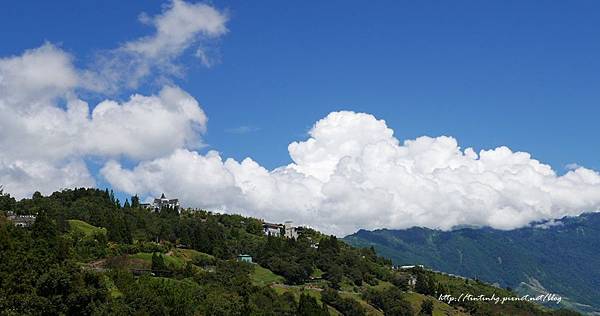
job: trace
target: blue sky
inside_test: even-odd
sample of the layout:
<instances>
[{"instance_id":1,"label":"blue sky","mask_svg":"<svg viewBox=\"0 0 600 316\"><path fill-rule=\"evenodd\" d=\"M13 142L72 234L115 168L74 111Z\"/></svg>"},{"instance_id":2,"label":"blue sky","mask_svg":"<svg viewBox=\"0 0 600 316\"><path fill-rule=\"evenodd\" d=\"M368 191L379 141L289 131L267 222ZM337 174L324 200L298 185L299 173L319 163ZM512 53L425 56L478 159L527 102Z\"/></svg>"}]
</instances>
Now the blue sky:
<instances>
[{"instance_id":1,"label":"blue sky","mask_svg":"<svg viewBox=\"0 0 600 316\"><path fill-rule=\"evenodd\" d=\"M457 138L461 146L483 149L506 145L515 150L524 150L562 172L566 164L573 162L599 170L600 98L600 4L594 1L560 2L518 1L454 1L445 3L430 1L409 2L403 1L324 1L302 2L264 1L259 4L246 1L214 1L213 5L230 13L229 33L217 42L220 63L207 70L192 58L186 59L187 76L176 82L199 100L210 119L205 141L228 157L242 158L250 156L269 168L289 162L287 146L291 141L304 139L311 125L331 111L343 109L368 112L387 121L401 140L422 135L450 135ZM0 55L16 55L45 41L56 42L82 62L99 50L111 48L130 39L148 34L152 30L136 21L141 11L156 15L162 9L159 1L20 1L0 4L0 37ZM249 133L227 133L240 126L252 127Z\"/></svg>"},{"instance_id":2,"label":"blue sky","mask_svg":"<svg viewBox=\"0 0 600 316\"><path fill-rule=\"evenodd\" d=\"M181 198L186 206L229 211L280 221L292 219L339 235L361 228L403 228L415 225L446 229L459 225L482 225L509 230L536 221L600 210L600 124L600 88L600 4L596 1L558 2L520 1L379 1L375 2L343 1L215 1L204 3L179 1L106 1L23 1L0 4L0 124L0 184L17 197L29 196L36 187L44 193L71 186L113 187L121 198L136 193L147 199L163 192ZM199 56L208 56L208 67Z\"/></svg>"}]
</instances>

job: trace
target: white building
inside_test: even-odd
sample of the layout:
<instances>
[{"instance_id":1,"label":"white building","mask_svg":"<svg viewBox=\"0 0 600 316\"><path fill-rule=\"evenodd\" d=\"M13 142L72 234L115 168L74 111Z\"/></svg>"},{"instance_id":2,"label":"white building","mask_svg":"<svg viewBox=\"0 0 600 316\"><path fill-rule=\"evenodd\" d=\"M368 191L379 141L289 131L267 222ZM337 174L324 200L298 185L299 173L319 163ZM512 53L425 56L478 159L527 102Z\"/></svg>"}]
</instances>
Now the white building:
<instances>
[{"instance_id":1,"label":"white building","mask_svg":"<svg viewBox=\"0 0 600 316\"><path fill-rule=\"evenodd\" d=\"M16 215L12 212L9 211L7 214L7 219L12 222L15 226L19 227L26 228L30 227L35 223L36 217L35 215Z\"/></svg>"},{"instance_id":2,"label":"white building","mask_svg":"<svg viewBox=\"0 0 600 316\"><path fill-rule=\"evenodd\" d=\"M305 227L297 227L293 226L293 221L287 221L283 224L277 224L273 223L263 222L263 233L268 236L273 236L278 237L282 235L286 238L293 239L297 239L302 232Z\"/></svg>"},{"instance_id":3,"label":"white building","mask_svg":"<svg viewBox=\"0 0 600 316\"><path fill-rule=\"evenodd\" d=\"M415 268L424 268L424 266L422 265L402 265L404 266L400 266L399 269L406 270L412 269Z\"/></svg>"},{"instance_id":4,"label":"white building","mask_svg":"<svg viewBox=\"0 0 600 316\"><path fill-rule=\"evenodd\" d=\"M286 221L284 224L284 230L285 228L284 236L287 238L293 239L297 239L298 237L298 231L297 227L294 227L292 221Z\"/></svg>"},{"instance_id":5,"label":"white building","mask_svg":"<svg viewBox=\"0 0 600 316\"><path fill-rule=\"evenodd\" d=\"M176 209L179 212L180 203L179 203L178 199L169 199L165 197L164 193L163 193L160 198L155 198L153 203L152 206L155 212L160 212L161 209L166 208Z\"/></svg>"},{"instance_id":6,"label":"white building","mask_svg":"<svg viewBox=\"0 0 600 316\"><path fill-rule=\"evenodd\" d=\"M264 222L263 225L263 231L265 235L270 236L279 237L281 234L281 230L283 227L282 225L278 224Z\"/></svg>"}]
</instances>

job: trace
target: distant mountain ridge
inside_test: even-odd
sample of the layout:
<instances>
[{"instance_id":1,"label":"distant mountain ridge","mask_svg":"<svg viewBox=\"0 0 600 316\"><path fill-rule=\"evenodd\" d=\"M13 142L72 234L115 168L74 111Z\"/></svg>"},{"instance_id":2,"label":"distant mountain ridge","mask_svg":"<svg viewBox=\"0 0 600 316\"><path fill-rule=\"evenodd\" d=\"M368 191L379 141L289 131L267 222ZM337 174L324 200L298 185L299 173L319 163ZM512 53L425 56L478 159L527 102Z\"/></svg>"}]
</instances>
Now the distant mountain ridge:
<instances>
[{"instance_id":1,"label":"distant mountain ridge","mask_svg":"<svg viewBox=\"0 0 600 316\"><path fill-rule=\"evenodd\" d=\"M510 287L521 293L535 293L550 292L562 295L564 305L572 307L584 312L600 314L600 213L587 213L577 217L566 217L559 220L535 224L528 227L507 231L498 230L490 228L463 228L450 231L443 231L417 227L401 230L393 230L383 229L372 231L361 230L343 239L351 245L362 247L374 247L379 254L389 258L397 265L422 264L433 269L477 279L505 287Z\"/></svg>"}]
</instances>

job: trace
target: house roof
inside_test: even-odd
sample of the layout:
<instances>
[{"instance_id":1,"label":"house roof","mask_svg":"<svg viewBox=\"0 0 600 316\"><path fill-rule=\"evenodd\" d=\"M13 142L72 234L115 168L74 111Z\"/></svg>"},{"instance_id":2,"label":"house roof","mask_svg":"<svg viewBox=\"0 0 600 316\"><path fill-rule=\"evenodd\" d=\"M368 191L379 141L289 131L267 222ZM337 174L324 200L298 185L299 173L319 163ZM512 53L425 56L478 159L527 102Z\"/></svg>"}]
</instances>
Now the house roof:
<instances>
[{"instance_id":1,"label":"house roof","mask_svg":"<svg viewBox=\"0 0 600 316\"><path fill-rule=\"evenodd\" d=\"M263 227L268 228L280 228L283 226L280 224L270 223L264 222L263 225Z\"/></svg>"}]
</instances>

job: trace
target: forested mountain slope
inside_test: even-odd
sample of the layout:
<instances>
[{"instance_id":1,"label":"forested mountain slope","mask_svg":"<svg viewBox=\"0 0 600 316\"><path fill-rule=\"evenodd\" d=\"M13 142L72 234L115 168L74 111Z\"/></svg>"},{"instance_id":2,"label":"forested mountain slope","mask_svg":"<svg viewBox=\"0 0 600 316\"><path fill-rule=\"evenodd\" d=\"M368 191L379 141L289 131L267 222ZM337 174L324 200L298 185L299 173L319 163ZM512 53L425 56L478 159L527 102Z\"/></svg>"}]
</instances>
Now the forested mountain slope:
<instances>
[{"instance_id":1,"label":"forested mountain slope","mask_svg":"<svg viewBox=\"0 0 600 316\"><path fill-rule=\"evenodd\" d=\"M392 259L395 264L422 264L437 270L474 278L512 288L522 293L549 292L560 294L567 306L573 306L583 311L600 311L600 251L600 213L592 213L514 230L504 231L487 228L466 228L449 231L442 231L423 228L413 228L402 230L390 230L360 231L343 239L351 245L363 247L374 247L379 255Z\"/></svg>"}]
</instances>

